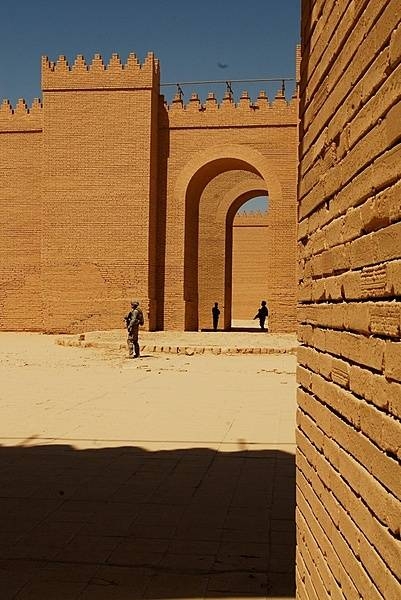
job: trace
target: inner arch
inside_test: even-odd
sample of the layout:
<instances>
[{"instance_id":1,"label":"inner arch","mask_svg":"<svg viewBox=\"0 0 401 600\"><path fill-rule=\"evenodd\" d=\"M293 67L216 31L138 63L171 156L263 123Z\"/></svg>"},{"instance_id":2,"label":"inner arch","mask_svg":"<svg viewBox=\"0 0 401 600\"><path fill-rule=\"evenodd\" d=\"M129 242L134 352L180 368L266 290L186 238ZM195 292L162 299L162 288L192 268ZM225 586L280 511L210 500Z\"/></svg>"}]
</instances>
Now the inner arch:
<instances>
[{"instance_id":1,"label":"inner arch","mask_svg":"<svg viewBox=\"0 0 401 600\"><path fill-rule=\"evenodd\" d=\"M211 306L218 301L221 311L219 328L229 329L231 325L231 293L232 271L232 227L234 216L239 207L255 196L267 194L267 189L262 179L254 173L242 171L232 171L221 174L209 183L202 194L200 201L199 208L198 282L198 302L199 328L208 329L211 325Z\"/></svg>"},{"instance_id":2,"label":"inner arch","mask_svg":"<svg viewBox=\"0 0 401 600\"><path fill-rule=\"evenodd\" d=\"M236 206L230 216L232 227L232 219L239 206L256 195L269 195L272 200L272 213L281 205L282 196L281 185L275 173L275 169L268 158L252 148L236 145L208 149L197 154L180 173L175 186L176 198L185 198L184 237L184 296L185 330L197 330L203 326L203 318L209 318L208 310L202 303L203 288L198 285L202 275L202 266L209 270L209 288L213 288L211 275L216 271L222 273L224 304L224 326L229 329L231 322L231 298L229 301L227 291L231 285L231 270L226 282L226 273L230 259L226 252L226 236L229 208ZM221 251L218 258L219 268L207 252L204 260L205 247L212 247L216 244L210 239L212 227L218 227L222 233L219 239L221 243L217 244ZM205 245L199 231L205 226L209 239ZM205 203L210 205L208 210L204 210ZM221 258L224 264L221 270Z\"/></svg>"},{"instance_id":3,"label":"inner arch","mask_svg":"<svg viewBox=\"0 0 401 600\"><path fill-rule=\"evenodd\" d=\"M235 328L258 329L260 324L253 319L262 299L270 301L270 294L272 290L272 282L269 273L274 256L272 251L271 226L271 221L268 208L268 196L261 197L256 195L241 205L234 216L231 231L228 230L226 255L232 257L231 282L232 293L231 300L231 326ZM230 273L226 273L226 279L230 279ZM232 244L228 243L232 236Z\"/></svg>"}]
</instances>

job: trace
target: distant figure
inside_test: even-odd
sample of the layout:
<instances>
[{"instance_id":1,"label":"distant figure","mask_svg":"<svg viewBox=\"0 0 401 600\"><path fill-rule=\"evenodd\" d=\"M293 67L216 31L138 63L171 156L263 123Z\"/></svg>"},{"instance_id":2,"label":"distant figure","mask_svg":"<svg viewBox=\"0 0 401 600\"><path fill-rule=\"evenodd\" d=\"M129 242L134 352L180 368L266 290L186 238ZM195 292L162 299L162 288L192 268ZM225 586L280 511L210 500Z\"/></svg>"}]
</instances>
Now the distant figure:
<instances>
[{"instance_id":1,"label":"distant figure","mask_svg":"<svg viewBox=\"0 0 401 600\"><path fill-rule=\"evenodd\" d=\"M218 323L219 319L220 311L218 307L218 302L215 302L213 307L212 308L213 325L213 329L216 331L218 327Z\"/></svg>"},{"instance_id":2,"label":"distant figure","mask_svg":"<svg viewBox=\"0 0 401 600\"><path fill-rule=\"evenodd\" d=\"M138 338L139 338L139 326L144 324L144 319L142 311L139 305L139 301L133 300L131 303L132 310L124 317L128 334L127 341L129 355L128 357L132 359L139 358L140 354L140 350Z\"/></svg>"},{"instance_id":3,"label":"distant figure","mask_svg":"<svg viewBox=\"0 0 401 600\"><path fill-rule=\"evenodd\" d=\"M264 300L262 301L261 302L261 306L258 310L258 311L253 320L259 319L260 327L263 330L265 330L265 322L267 317L269 313L266 301Z\"/></svg>"}]
</instances>

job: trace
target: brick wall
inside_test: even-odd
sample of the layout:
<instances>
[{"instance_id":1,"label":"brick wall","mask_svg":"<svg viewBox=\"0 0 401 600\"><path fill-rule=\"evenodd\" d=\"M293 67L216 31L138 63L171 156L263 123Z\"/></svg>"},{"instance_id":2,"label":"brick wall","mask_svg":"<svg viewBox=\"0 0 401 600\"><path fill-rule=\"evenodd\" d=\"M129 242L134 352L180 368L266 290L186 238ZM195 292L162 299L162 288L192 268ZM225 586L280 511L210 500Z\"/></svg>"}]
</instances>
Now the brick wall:
<instances>
[{"instance_id":1,"label":"brick wall","mask_svg":"<svg viewBox=\"0 0 401 600\"><path fill-rule=\"evenodd\" d=\"M221 323L228 327L231 322L232 270L232 223L237 208L252 196L269 193L271 201L271 241L276 260L267 264L266 277L270 287L271 329L277 332L296 329L296 183L298 98L286 99L281 91L270 101L263 91L254 102L245 91L236 102L228 93L219 104L212 92L202 104L195 93L185 105L179 97L168 107L160 96L159 63L150 52L142 65L132 53L124 66L115 54L106 66L98 54L88 64L80 54L70 66L63 55L54 62L42 58L43 109L37 101L29 111L22 101L14 111L6 101L0 112L0 139L1 173L0 206L2 213L0 289L0 328L71 332L120 327L130 299L137 296L142 301L149 329L195 329L210 325L210 307L215 300L222 303ZM21 322L20 313L29 311L30 320Z\"/></svg>"},{"instance_id":2,"label":"brick wall","mask_svg":"<svg viewBox=\"0 0 401 600\"><path fill-rule=\"evenodd\" d=\"M221 303L221 281L224 280L224 314L220 318L226 325L231 323L231 239L224 239L227 221L233 218L238 207L258 189L268 192L271 200L272 244L275 249L275 260L267 270L267 281L271 283L272 331L295 331L295 317L296 274L294 270L296 251L294 240L296 213L294 198L296 190L297 99L288 102L280 93L271 103L263 93L258 97L256 110L245 92L237 104L228 94L219 105L214 95L210 92L203 106L195 93L186 105L178 98L168 107L164 108L160 120L168 130L168 155L166 159L165 294L164 325L166 329L196 329L210 325L210 310L214 301ZM220 235L219 245L226 251L218 256L219 272L208 270L207 283L201 271L217 264L209 250L213 246L202 247L202 223L208 223L209 233L215 240ZM239 179L247 173L256 176L258 182L249 183L250 188L238 190ZM210 233L216 224L216 213L220 219L219 234ZM216 200L211 201L211 193ZM224 211L218 212L223 205Z\"/></svg>"},{"instance_id":3,"label":"brick wall","mask_svg":"<svg viewBox=\"0 0 401 600\"><path fill-rule=\"evenodd\" d=\"M227 328L231 326L232 313L231 306L235 292L234 282L239 265L233 260L236 253L233 224L237 207L253 195L266 193L266 187L261 177L254 173L242 170L231 170L218 175L206 186L201 197L199 212L199 246L198 253L199 275L199 322L200 328L209 328L211 323L211 306L217 301L221 310L219 326ZM247 264L248 279L252 276Z\"/></svg>"},{"instance_id":4,"label":"brick wall","mask_svg":"<svg viewBox=\"0 0 401 600\"><path fill-rule=\"evenodd\" d=\"M396 600L401 597L401 468L401 343L400 338L401 316L401 33L399 1L304 0L302 25L301 104L299 189L299 336L301 344L298 357L297 472L297 595L298 599L353 598Z\"/></svg>"},{"instance_id":5,"label":"brick wall","mask_svg":"<svg viewBox=\"0 0 401 600\"><path fill-rule=\"evenodd\" d=\"M53 65L44 59L42 69L42 80L44 111L44 143L42 285L45 310L44 318L46 330L78 330L116 328L122 326L122 315L126 312L132 297L140 298L146 315L150 299L154 294L151 251L155 244L154 219L157 188L154 180L158 162L154 161L157 130L158 63L150 53L142 66L132 54L123 68L118 55L113 55L106 68L97 54L88 68L82 57L78 57L71 68L62 57Z\"/></svg>"},{"instance_id":6,"label":"brick wall","mask_svg":"<svg viewBox=\"0 0 401 600\"><path fill-rule=\"evenodd\" d=\"M0 330L42 330L43 326L40 277L41 247L41 188L40 183L42 152L42 107L38 100L29 109L21 99L14 108L5 100L0 108L0 221L1 225L0 248Z\"/></svg>"},{"instance_id":7,"label":"brick wall","mask_svg":"<svg viewBox=\"0 0 401 600\"><path fill-rule=\"evenodd\" d=\"M274 263L274 249L272 248L270 236L271 232L271 224L269 224L269 213L254 212L256 213L236 214L233 225L233 280L232 284L233 296L232 318L243 320L253 319L260 305L261 300L265 299L270 307L269 297L271 286L268 277L268 271L269 263ZM259 325L257 320L254 325Z\"/></svg>"}]
</instances>

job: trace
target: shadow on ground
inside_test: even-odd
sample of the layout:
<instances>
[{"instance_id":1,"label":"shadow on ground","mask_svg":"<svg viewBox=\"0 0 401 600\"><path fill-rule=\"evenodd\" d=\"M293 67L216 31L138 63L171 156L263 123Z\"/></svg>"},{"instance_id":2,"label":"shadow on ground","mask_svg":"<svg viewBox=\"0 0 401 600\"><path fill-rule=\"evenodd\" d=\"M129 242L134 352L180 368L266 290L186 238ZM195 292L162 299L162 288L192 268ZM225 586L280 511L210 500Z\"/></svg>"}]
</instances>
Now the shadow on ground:
<instances>
[{"instance_id":1,"label":"shadow on ground","mask_svg":"<svg viewBox=\"0 0 401 600\"><path fill-rule=\"evenodd\" d=\"M137 447L116 447L77 451L70 445L44 445L28 447L0 447L0 584L2 600L37 598L42 600L87 599L106 600L220 598L294 597L295 505L295 473L294 456L277 450L222 452L201 448L149 452Z\"/></svg>"}]
</instances>

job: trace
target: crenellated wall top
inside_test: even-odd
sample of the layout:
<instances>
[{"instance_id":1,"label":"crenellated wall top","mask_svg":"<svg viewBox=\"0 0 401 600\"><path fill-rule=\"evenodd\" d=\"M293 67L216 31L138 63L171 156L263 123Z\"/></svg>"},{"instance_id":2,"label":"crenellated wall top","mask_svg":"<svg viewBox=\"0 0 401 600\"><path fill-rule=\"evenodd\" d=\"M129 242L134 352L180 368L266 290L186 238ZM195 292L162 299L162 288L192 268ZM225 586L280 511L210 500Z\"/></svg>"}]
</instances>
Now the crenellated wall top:
<instances>
[{"instance_id":1,"label":"crenellated wall top","mask_svg":"<svg viewBox=\"0 0 401 600\"><path fill-rule=\"evenodd\" d=\"M19 99L15 107L12 106L9 100L5 99L0 106L0 132L19 132L42 131L43 116L43 108L40 100L36 98L33 101L31 107L28 107L24 99Z\"/></svg>"},{"instance_id":2,"label":"crenellated wall top","mask_svg":"<svg viewBox=\"0 0 401 600\"><path fill-rule=\"evenodd\" d=\"M148 89L155 88L159 92L160 76L159 61L155 57L153 53L149 51L142 65L134 53L130 54L125 64L122 63L118 54L114 53L106 66L100 54L95 54L89 65L82 55L78 55L71 66L65 56L60 56L55 62L51 62L47 57L42 57L42 91L86 90L115 89Z\"/></svg>"},{"instance_id":3,"label":"crenellated wall top","mask_svg":"<svg viewBox=\"0 0 401 600\"><path fill-rule=\"evenodd\" d=\"M166 105L170 128L190 127L237 126L240 121L243 126L290 125L296 125L298 121L298 100L295 94L288 102L283 92L279 90L274 99L270 101L265 91L261 90L255 102L252 101L247 91L242 92L239 102L235 102L231 93L226 92L221 102L218 101L214 92L209 92L204 103L202 103L197 93L193 93L188 102L184 103L182 96L178 93L170 104Z\"/></svg>"},{"instance_id":4,"label":"crenellated wall top","mask_svg":"<svg viewBox=\"0 0 401 600\"><path fill-rule=\"evenodd\" d=\"M247 227L268 226L268 221L269 211L264 211L256 210L254 211L245 212L241 213L237 213L234 218L233 225L235 227Z\"/></svg>"}]
</instances>

